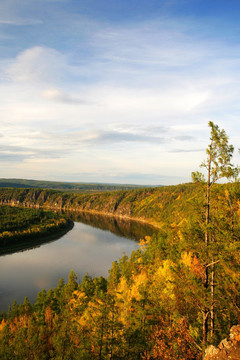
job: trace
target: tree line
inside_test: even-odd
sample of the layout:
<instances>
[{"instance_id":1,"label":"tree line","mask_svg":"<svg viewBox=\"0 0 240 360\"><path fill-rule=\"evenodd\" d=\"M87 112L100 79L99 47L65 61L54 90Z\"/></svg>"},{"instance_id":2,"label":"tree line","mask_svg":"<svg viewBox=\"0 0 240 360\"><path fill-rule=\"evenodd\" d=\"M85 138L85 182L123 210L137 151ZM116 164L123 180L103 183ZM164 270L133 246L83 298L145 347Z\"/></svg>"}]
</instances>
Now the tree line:
<instances>
[{"instance_id":1,"label":"tree line","mask_svg":"<svg viewBox=\"0 0 240 360\"><path fill-rule=\"evenodd\" d=\"M72 226L72 221L67 218L63 215L52 211L48 211L41 209L35 209L19 207L5 206L0 206L0 252L7 247L11 247L11 245L16 244L20 245L22 242L26 243L39 238L44 237L58 233Z\"/></svg>"}]
</instances>

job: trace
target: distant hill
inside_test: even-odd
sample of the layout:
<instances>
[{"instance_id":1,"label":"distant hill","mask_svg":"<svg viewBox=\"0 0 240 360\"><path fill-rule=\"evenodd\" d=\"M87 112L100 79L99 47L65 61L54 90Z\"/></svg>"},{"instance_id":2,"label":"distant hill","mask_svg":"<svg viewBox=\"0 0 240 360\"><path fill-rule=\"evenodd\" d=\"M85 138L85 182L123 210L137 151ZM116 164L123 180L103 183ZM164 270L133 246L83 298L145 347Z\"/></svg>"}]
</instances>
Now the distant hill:
<instances>
[{"instance_id":1,"label":"distant hill","mask_svg":"<svg viewBox=\"0 0 240 360\"><path fill-rule=\"evenodd\" d=\"M20 179L16 179L0 178L0 188L29 188L48 189L52 189L68 191L90 192L103 191L123 190L127 190L143 188L149 187L150 186L140 185L118 184L92 183L63 182L51 181L36 180Z\"/></svg>"}]
</instances>

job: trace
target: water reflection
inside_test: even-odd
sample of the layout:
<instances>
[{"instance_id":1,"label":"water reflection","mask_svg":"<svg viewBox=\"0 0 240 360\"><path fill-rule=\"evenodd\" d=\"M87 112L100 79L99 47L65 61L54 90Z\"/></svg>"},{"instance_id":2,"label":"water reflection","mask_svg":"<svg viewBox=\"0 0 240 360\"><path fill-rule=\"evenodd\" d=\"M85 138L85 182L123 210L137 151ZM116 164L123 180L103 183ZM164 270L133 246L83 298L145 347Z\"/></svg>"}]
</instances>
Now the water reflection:
<instances>
[{"instance_id":1,"label":"water reflection","mask_svg":"<svg viewBox=\"0 0 240 360\"><path fill-rule=\"evenodd\" d=\"M8 246L0 247L0 257L6 255L33 249L37 248L44 244L52 242L57 240L65 234L71 229L72 229L74 225L73 223L69 225L69 227L60 233L53 234L46 237L42 237L42 238L37 236L34 240L34 238L26 238L26 241L22 241L22 239L20 243L12 243L12 244Z\"/></svg>"},{"instance_id":2,"label":"water reflection","mask_svg":"<svg viewBox=\"0 0 240 360\"><path fill-rule=\"evenodd\" d=\"M117 218L109 216L105 216L96 214L87 213L81 212L83 213L66 213L72 220L76 221L107 231L109 231L119 236L138 241L142 238L146 236L151 236L158 231L152 226L140 222L118 217Z\"/></svg>"},{"instance_id":3,"label":"water reflection","mask_svg":"<svg viewBox=\"0 0 240 360\"><path fill-rule=\"evenodd\" d=\"M77 218L83 222L75 222L74 228L58 240L53 242L44 244L39 247L25 251L3 256L0 257L0 310L7 310L8 306L16 299L19 303L23 302L25 296L29 297L30 301L34 301L38 292L43 288L47 289L56 287L60 276L67 282L68 274L72 268L79 277L79 282L87 272L93 276L108 276L108 271L113 261L121 257L124 251L128 255L138 247L138 243L129 239L139 239L146 235L150 235L153 230L140 224L128 222L111 218L96 217L88 214L84 216L82 214Z\"/></svg>"}]
</instances>

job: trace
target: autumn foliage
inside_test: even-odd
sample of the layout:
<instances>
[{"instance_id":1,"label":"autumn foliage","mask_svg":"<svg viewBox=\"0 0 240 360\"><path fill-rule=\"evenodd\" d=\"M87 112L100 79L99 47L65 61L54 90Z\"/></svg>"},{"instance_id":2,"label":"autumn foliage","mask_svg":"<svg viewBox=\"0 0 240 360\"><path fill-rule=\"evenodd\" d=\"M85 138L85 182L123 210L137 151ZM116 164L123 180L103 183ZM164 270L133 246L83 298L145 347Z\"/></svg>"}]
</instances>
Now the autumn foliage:
<instances>
[{"instance_id":1,"label":"autumn foliage","mask_svg":"<svg viewBox=\"0 0 240 360\"><path fill-rule=\"evenodd\" d=\"M142 239L138 250L134 251L129 258L125 255L120 259L112 264L108 279L102 277L96 278L87 275L82 279L78 279L74 272L71 272L67 284L61 279L57 287L47 292L42 289L33 305L27 299L20 305L14 302L7 314L3 313L0 318L0 360L46 360L51 359L60 360L103 360L108 359L125 360L168 360L172 359L187 360L200 359L202 355L202 313L212 302L204 292L204 268L209 258L217 259L215 278L214 306L216 315L214 336L208 339L208 343L217 343L228 334L230 327L238 322L240 303L240 285L239 272L240 268L239 243L240 228L239 221L240 187L239 183L215 186L211 197L212 215L210 232L217 240L210 243L207 255L203 246L204 240L205 226L203 221L205 213L203 184L185 185L172 191L172 187L164 190L164 203L160 210L167 213L161 215L161 225L158 234ZM170 193L168 202L166 192ZM178 206L181 201L185 205Z\"/></svg>"}]
</instances>

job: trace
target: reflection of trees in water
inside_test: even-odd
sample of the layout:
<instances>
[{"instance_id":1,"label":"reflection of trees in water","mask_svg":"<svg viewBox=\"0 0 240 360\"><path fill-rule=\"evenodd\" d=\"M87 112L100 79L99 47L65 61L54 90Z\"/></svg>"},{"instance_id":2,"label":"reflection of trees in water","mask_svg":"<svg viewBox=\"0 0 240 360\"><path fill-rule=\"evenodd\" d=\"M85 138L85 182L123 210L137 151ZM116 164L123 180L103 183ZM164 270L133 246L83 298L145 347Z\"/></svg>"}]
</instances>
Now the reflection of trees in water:
<instances>
[{"instance_id":1,"label":"reflection of trees in water","mask_svg":"<svg viewBox=\"0 0 240 360\"><path fill-rule=\"evenodd\" d=\"M102 230L109 231L113 233L118 236L125 237L130 239L137 240L137 241L146 236L151 236L158 231L153 227L136 221L113 217L81 212L82 213L69 213L69 212L65 214L73 220L80 222Z\"/></svg>"}]
</instances>

